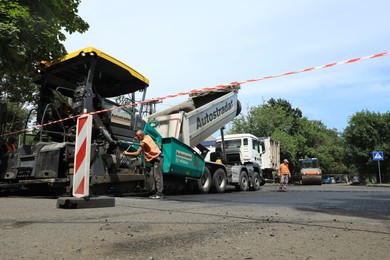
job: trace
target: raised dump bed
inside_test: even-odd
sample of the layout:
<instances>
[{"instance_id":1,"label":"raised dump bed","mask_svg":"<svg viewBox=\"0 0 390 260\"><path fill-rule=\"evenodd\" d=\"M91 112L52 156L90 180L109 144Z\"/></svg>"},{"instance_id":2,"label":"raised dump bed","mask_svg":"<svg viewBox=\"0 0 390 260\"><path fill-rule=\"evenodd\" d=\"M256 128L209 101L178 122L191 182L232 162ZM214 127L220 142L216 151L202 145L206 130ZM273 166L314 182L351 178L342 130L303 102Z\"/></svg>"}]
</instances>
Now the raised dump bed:
<instances>
[{"instance_id":1,"label":"raised dump bed","mask_svg":"<svg viewBox=\"0 0 390 260\"><path fill-rule=\"evenodd\" d=\"M222 127L233 120L241 112L241 106L237 96L239 85L232 85L221 90L205 91L191 95L188 100L170 108L153 114L146 118L147 122L152 123L161 136L165 138L174 137L191 147L195 147L204 140Z\"/></svg>"}]
</instances>

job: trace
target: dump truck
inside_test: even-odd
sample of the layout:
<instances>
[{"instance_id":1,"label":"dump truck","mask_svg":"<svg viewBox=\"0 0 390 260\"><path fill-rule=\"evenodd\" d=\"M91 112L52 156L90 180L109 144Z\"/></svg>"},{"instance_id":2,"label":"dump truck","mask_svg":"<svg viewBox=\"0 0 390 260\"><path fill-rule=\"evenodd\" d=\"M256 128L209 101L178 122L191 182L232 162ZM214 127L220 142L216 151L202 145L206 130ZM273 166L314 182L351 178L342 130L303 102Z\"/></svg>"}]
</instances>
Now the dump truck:
<instances>
[{"instance_id":1,"label":"dump truck","mask_svg":"<svg viewBox=\"0 0 390 260\"><path fill-rule=\"evenodd\" d=\"M230 165L240 165L245 172L245 168L248 175L239 176L240 180L238 183L234 183L237 189L242 190L244 182L246 182L250 185L252 181L250 177L255 175L260 177L260 186L264 185L265 181L261 165L262 164L261 160L262 148L259 139L255 136L246 132L245 134L238 134L222 135L216 139L216 151L222 153L220 154L225 155L225 164Z\"/></svg>"},{"instance_id":2,"label":"dump truck","mask_svg":"<svg viewBox=\"0 0 390 260\"><path fill-rule=\"evenodd\" d=\"M204 91L191 94L188 100L170 108L150 115L144 120L152 125L163 138L173 137L192 149L192 153L196 153L194 148L198 148L203 159L205 158L209 150L200 143L219 129L222 135L224 126L235 118L241 112L241 106L237 96L240 85L231 85L218 90L208 91ZM183 176L186 181L196 180L200 191L206 193L211 190L221 193L226 190L227 185L233 185L239 190L258 190L263 182L262 173L259 164L255 163L247 163L240 160L240 155L235 151L227 149L223 145L218 149L210 154L210 161L204 161L205 165L204 174L200 175L200 179L193 178L190 174ZM181 158L181 153L175 155ZM168 173L164 177L169 177Z\"/></svg>"},{"instance_id":3,"label":"dump truck","mask_svg":"<svg viewBox=\"0 0 390 260\"><path fill-rule=\"evenodd\" d=\"M265 180L273 180L273 172L277 171L279 167L280 157L280 143L276 140L270 137L260 137L258 138L253 135L248 133L242 134L233 134L224 136L225 142L225 149L227 154L231 154L229 157L233 156L232 154L235 153L239 156L239 163L248 165L253 164L257 172L262 176L262 185ZM216 139L217 147L221 147L223 138L219 137Z\"/></svg>"},{"instance_id":4,"label":"dump truck","mask_svg":"<svg viewBox=\"0 0 390 260\"><path fill-rule=\"evenodd\" d=\"M280 163L280 142L270 137L258 137L258 138L253 135L248 133L240 134L225 135L225 139L226 147L237 146L239 153L240 151L241 161L244 164L248 164L253 163L257 167L261 168L257 171L262 173L264 180L273 180L273 172L277 171L279 167ZM221 136L217 140L217 144L221 142Z\"/></svg>"},{"instance_id":5,"label":"dump truck","mask_svg":"<svg viewBox=\"0 0 390 260\"><path fill-rule=\"evenodd\" d=\"M305 158L303 159L299 159L298 164L299 169L300 167L300 173L301 183L304 184L312 184L321 185L322 183L322 172L319 165L319 160L316 158Z\"/></svg>"}]
</instances>

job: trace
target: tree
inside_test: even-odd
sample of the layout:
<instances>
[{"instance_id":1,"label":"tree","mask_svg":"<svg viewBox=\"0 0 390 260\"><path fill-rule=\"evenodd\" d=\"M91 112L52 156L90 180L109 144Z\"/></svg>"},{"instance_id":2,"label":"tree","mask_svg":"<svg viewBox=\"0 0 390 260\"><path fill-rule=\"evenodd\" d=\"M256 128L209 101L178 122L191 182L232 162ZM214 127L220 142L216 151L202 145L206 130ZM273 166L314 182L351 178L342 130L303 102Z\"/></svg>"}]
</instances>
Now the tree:
<instances>
[{"instance_id":1,"label":"tree","mask_svg":"<svg viewBox=\"0 0 390 260\"><path fill-rule=\"evenodd\" d=\"M364 110L353 115L344 131L343 136L345 140L346 150L346 157L347 161L357 172L359 174L373 177L378 175L377 163L373 161L372 154L373 151L383 151L385 155L390 155L390 112L385 113L383 114ZM381 163L382 167L382 172L384 179L388 181L388 175L390 171L390 164L387 159Z\"/></svg>"},{"instance_id":2,"label":"tree","mask_svg":"<svg viewBox=\"0 0 390 260\"><path fill-rule=\"evenodd\" d=\"M275 109L280 108L285 112L286 116L292 120L290 125L289 128L289 132L292 136L293 135L297 133L299 129L299 121L302 117L302 111L298 108L293 108L291 104L286 100L280 98L276 100L272 98L268 101L268 103L270 107Z\"/></svg>"},{"instance_id":3,"label":"tree","mask_svg":"<svg viewBox=\"0 0 390 260\"><path fill-rule=\"evenodd\" d=\"M298 157L303 158L305 157L318 158L324 173L333 174L344 174L348 173L347 168L344 163L344 150L343 141L336 129L328 129L321 121L313 120L309 120L303 117L300 121L300 126L299 133L300 139Z\"/></svg>"},{"instance_id":4,"label":"tree","mask_svg":"<svg viewBox=\"0 0 390 260\"><path fill-rule=\"evenodd\" d=\"M71 33L77 32L84 33L90 26L81 18L77 14L79 5L81 0L38 0L34 1L24 0L0 0L0 70L2 73L0 76L0 86L2 90L3 97L0 96L0 100L6 97L8 101L25 102L31 102L33 94L36 90L34 85L32 84L35 67L40 60L50 60L64 55L66 51L62 43L66 38L62 30Z\"/></svg>"},{"instance_id":5,"label":"tree","mask_svg":"<svg viewBox=\"0 0 390 260\"><path fill-rule=\"evenodd\" d=\"M1 120L0 120L3 124L4 125L0 125L1 129L0 130L0 134L5 133L11 132L17 130L23 129L26 127L27 121L26 123L28 112L29 114L29 110L25 108L19 103L12 102L8 102L7 107L7 113L4 114L5 117L3 121Z\"/></svg>"},{"instance_id":6,"label":"tree","mask_svg":"<svg viewBox=\"0 0 390 260\"><path fill-rule=\"evenodd\" d=\"M273 108L267 105L262 105L264 106L253 107L249 109L248 115L242 115L233 121L233 126L232 131L240 133L244 133L249 132L257 136L270 136L276 129L287 128L288 123L285 122L286 115L282 108Z\"/></svg>"}]
</instances>

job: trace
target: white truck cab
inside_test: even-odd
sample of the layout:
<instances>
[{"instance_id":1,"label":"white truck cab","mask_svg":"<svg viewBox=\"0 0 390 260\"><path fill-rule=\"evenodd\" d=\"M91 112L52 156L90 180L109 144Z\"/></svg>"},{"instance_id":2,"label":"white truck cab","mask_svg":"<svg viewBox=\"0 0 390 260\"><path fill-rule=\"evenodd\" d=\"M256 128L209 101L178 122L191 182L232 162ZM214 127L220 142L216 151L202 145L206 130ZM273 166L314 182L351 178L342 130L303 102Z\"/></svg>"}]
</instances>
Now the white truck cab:
<instances>
[{"instance_id":1,"label":"white truck cab","mask_svg":"<svg viewBox=\"0 0 390 260\"><path fill-rule=\"evenodd\" d=\"M240 164L255 163L261 165L261 160L262 148L259 141L257 137L251 134L246 133L244 134L240 134L224 135L224 141L226 153L227 161L229 161L229 155L235 150L239 151L240 157ZM222 139L223 138L219 137L216 139L217 147L222 145Z\"/></svg>"}]
</instances>

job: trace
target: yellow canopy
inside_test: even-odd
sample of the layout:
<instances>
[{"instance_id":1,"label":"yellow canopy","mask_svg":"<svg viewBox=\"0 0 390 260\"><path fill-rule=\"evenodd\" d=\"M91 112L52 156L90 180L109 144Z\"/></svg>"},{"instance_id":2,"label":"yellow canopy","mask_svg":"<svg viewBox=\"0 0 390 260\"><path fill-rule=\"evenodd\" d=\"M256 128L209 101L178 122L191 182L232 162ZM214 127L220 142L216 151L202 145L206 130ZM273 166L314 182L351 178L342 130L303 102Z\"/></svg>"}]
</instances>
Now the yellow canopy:
<instances>
[{"instance_id":1,"label":"yellow canopy","mask_svg":"<svg viewBox=\"0 0 390 260\"><path fill-rule=\"evenodd\" d=\"M69 54L51 62L47 62L41 72L41 78L37 80L37 83L44 83L54 87L61 86L73 89L85 79L88 73L92 55L96 60L96 66L94 73L93 85L97 93L103 97L113 97L135 92L147 88L149 84L149 80L137 71L111 56L99 50L92 47L88 47Z\"/></svg>"}]
</instances>

